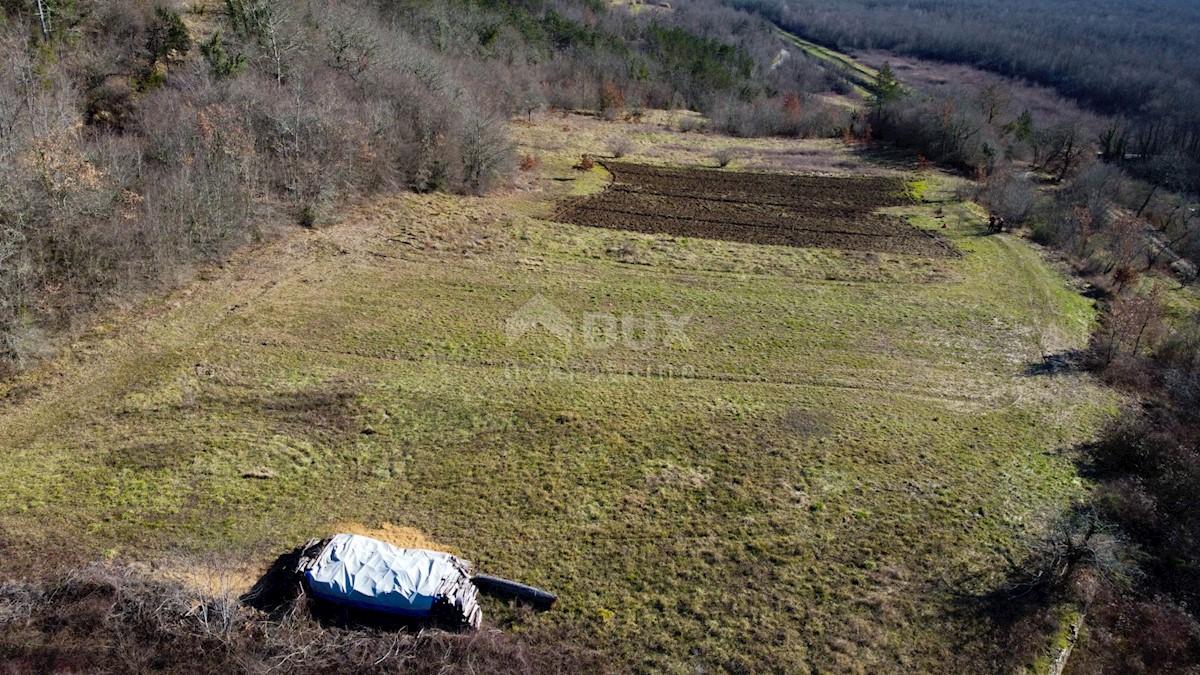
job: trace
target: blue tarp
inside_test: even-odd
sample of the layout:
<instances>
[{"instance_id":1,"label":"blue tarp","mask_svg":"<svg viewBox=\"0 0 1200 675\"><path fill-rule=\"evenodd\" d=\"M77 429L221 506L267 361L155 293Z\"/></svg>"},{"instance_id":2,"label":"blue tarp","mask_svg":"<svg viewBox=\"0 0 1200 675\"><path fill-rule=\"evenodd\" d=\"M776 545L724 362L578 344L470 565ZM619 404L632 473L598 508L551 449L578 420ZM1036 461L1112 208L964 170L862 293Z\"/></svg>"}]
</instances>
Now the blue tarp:
<instances>
[{"instance_id":1,"label":"blue tarp","mask_svg":"<svg viewBox=\"0 0 1200 675\"><path fill-rule=\"evenodd\" d=\"M368 537L349 534L338 534L331 539L312 566L305 573L308 587L316 596L334 602L387 613L418 617L428 617L438 595L456 586L470 586L465 565L451 554L419 549L402 549Z\"/></svg>"}]
</instances>

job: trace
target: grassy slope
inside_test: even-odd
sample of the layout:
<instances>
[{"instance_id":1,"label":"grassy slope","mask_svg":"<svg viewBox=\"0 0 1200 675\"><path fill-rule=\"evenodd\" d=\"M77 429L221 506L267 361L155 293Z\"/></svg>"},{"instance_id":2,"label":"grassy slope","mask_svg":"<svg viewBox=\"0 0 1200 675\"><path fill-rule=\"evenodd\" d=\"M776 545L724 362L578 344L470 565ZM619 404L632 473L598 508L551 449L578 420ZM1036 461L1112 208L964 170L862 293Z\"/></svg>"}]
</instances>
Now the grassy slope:
<instances>
[{"instance_id":1,"label":"grassy slope","mask_svg":"<svg viewBox=\"0 0 1200 675\"><path fill-rule=\"evenodd\" d=\"M979 210L949 201L939 221L928 205L909 209L917 225L942 229L967 255L940 260L676 240L553 224L540 219L558 196L600 189L604 173L556 183L583 149L599 150L612 127L586 118L546 119L514 133L546 162L540 175L507 194L481 199L403 195L347 214L345 223L242 256L206 280L89 334L61 357L10 385L1 415L0 572L11 576L46 551L137 558L222 554L259 563L340 521L389 521L418 527L496 573L554 589L563 595L560 609L519 624L534 632L569 626L628 665L679 671L771 663L786 669L937 669L972 650L971 620L954 614L944 583L999 566L1015 537L1083 490L1067 449L1089 437L1114 403L1084 376L1023 377L1021 371L1042 352L1080 346L1093 312L1027 244L1006 236L982 237ZM568 349L545 333L507 344L504 319L538 292L578 322L585 312L691 314L688 347ZM649 125L623 125L652 161L702 162L711 138L667 133ZM934 177L927 196L949 199L949 179ZM353 408L345 411L330 392L352 392ZM270 481L241 478L256 468L275 472ZM758 140L763 152L796 145ZM811 152L840 153L833 145L813 143ZM489 618L504 620L506 611L489 604Z\"/></svg>"},{"instance_id":2,"label":"grassy slope","mask_svg":"<svg viewBox=\"0 0 1200 675\"><path fill-rule=\"evenodd\" d=\"M867 97L877 75L877 70L860 63L848 55L827 48L783 30L778 29L783 40L799 48L805 53L827 64L847 77L861 96Z\"/></svg>"}]
</instances>

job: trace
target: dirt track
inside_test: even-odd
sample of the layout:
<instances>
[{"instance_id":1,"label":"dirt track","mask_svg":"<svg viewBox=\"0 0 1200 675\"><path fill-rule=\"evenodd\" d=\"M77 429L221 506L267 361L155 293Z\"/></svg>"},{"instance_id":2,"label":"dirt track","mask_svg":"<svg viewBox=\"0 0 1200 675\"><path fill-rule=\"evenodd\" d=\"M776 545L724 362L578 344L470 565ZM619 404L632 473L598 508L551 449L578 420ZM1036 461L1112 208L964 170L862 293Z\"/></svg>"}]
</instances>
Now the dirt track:
<instances>
[{"instance_id":1,"label":"dirt track","mask_svg":"<svg viewBox=\"0 0 1200 675\"><path fill-rule=\"evenodd\" d=\"M954 248L934 234L912 227L898 217L877 212L881 208L912 203L901 179L882 177L828 177L669 168L615 162L604 165L615 176L611 186L599 194L564 204L553 218L561 222L605 228L761 244L831 248L937 256L954 255Z\"/></svg>"}]
</instances>

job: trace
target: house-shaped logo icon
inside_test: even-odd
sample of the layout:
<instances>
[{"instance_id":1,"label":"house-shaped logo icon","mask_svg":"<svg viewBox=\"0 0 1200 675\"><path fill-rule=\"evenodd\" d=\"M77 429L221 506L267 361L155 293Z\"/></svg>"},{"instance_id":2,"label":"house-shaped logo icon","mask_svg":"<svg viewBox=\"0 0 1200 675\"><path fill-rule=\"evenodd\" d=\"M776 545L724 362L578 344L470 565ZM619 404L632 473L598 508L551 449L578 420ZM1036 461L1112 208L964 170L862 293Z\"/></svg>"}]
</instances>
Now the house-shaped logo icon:
<instances>
[{"instance_id":1,"label":"house-shaped logo icon","mask_svg":"<svg viewBox=\"0 0 1200 675\"><path fill-rule=\"evenodd\" d=\"M571 347L574 331L573 322L555 305L538 293L505 320L505 328L507 344L512 345L534 329L540 327L559 340L567 347Z\"/></svg>"}]
</instances>

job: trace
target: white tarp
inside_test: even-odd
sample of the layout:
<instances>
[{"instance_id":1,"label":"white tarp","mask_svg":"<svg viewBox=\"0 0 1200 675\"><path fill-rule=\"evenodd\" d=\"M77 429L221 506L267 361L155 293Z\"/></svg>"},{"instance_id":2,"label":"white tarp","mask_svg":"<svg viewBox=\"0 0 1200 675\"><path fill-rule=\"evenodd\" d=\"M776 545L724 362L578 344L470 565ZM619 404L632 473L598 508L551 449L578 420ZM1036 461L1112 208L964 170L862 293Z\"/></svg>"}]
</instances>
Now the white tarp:
<instances>
[{"instance_id":1,"label":"white tarp","mask_svg":"<svg viewBox=\"0 0 1200 675\"><path fill-rule=\"evenodd\" d=\"M396 614L423 617L429 615L437 595L451 583L467 578L464 563L450 554L418 549L400 549L390 544L367 537L349 534L339 534L334 536L305 574L309 588L316 595L335 602Z\"/></svg>"}]
</instances>

